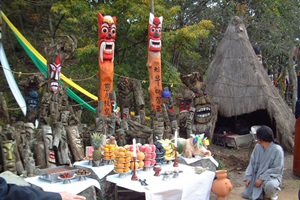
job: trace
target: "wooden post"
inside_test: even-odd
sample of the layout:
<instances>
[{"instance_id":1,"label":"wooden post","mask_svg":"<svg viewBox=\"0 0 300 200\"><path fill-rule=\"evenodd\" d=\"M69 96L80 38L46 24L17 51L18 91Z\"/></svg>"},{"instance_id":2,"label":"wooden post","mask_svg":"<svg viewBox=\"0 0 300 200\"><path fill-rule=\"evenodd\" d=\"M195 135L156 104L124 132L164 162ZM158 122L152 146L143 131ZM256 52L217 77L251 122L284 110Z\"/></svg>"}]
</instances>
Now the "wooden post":
<instances>
[{"instance_id":1,"label":"wooden post","mask_svg":"<svg viewBox=\"0 0 300 200\"><path fill-rule=\"evenodd\" d=\"M298 88L298 99L296 103L295 110L295 114L296 120L295 129L294 146L294 152L293 169L293 174L296 176L300 177L300 109L299 90L299 86ZM300 79L299 73L298 72L297 81L299 85Z\"/></svg>"},{"instance_id":2,"label":"wooden post","mask_svg":"<svg viewBox=\"0 0 300 200\"><path fill-rule=\"evenodd\" d=\"M300 118L299 116L296 120L295 130L294 147L294 152L293 169L293 174L296 176L300 177ZM298 104L300 103L298 100L296 104ZM296 106L297 108L297 105Z\"/></svg>"},{"instance_id":3,"label":"wooden post","mask_svg":"<svg viewBox=\"0 0 300 200\"><path fill-rule=\"evenodd\" d=\"M151 12L154 16L155 13L154 12L154 0L151 0Z\"/></svg>"}]
</instances>

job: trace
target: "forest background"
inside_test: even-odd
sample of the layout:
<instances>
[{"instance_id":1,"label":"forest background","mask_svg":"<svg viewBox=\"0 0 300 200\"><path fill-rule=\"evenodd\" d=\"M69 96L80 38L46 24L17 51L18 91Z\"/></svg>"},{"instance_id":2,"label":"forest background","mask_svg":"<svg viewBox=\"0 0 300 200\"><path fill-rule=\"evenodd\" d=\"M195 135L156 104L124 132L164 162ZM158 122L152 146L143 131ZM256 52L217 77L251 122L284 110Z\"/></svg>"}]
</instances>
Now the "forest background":
<instances>
[{"instance_id":1,"label":"forest background","mask_svg":"<svg viewBox=\"0 0 300 200\"><path fill-rule=\"evenodd\" d=\"M24 36L41 54L45 56L44 49L62 37L71 36L76 38L78 43L74 56L63 63L62 70L63 74L91 93L97 96L98 86L98 80L97 76L98 68L97 46L98 32L97 12L107 15L116 16L117 20L117 35L115 48L114 73L114 87L117 92L117 82L125 77L141 80L146 100L146 106L149 107L148 98L148 71L146 65L148 48L147 33L149 14L153 8L155 17L163 16L162 45L162 75L163 87L169 87L174 99L183 85L178 75L199 72L204 76L214 56L215 52L232 17L239 16L243 21L247 29L249 39L253 46L259 47L263 56L263 64L267 71L273 74L281 94L294 110L297 86L295 79L298 68L298 53L300 22L300 0L294 0L154 0L12 0L1 2L1 9L9 19ZM39 72L10 30L3 22L2 33L2 41L8 60L17 82L26 77ZM4 73L0 73L0 92L4 93L9 109L9 113L16 121L25 119L9 89ZM94 123L94 115L75 102L69 100L74 109L83 109L82 122L89 124ZM76 92L81 98L96 108L97 103L80 93ZM294 83L292 88L287 88L285 82L288 75L290 83Z\"/></svg>"}]
</instances>

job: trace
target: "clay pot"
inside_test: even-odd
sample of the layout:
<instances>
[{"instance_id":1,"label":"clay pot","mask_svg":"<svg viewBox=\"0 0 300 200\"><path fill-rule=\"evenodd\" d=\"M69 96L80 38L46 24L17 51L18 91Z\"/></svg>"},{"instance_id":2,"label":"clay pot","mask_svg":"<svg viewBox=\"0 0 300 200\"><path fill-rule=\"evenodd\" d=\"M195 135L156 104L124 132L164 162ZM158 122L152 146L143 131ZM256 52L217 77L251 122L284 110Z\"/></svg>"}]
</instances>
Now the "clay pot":
<instances>
[{"instance_id":1,"label":"clay pot","mask_svg":"<svg viewBox=\"0 0 300 200\"><path fill-rule=\"evenodd\" d=\"M216 173L216 178L218 178L214 180L212 186L212 192L217 195L217 196L216 200L225 200L225 197L229 195L229 194L233 188L233 187L230 180L227 177L227 170L218 170L214 173Z\"/></svg>"}]
</instances>

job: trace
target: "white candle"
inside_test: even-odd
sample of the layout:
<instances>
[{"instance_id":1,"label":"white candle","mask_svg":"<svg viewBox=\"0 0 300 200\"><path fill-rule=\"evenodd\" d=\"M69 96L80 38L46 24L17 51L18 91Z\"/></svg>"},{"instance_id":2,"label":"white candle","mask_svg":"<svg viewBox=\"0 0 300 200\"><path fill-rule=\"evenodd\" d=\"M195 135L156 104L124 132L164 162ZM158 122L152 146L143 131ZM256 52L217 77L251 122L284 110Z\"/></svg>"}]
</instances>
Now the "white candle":
<instances>
[{"instance_id":1,"label":"white candle","mask_svg":"<svg viewBox=\"0 0 300 200\"><path fill-rule=\"evenodd\" d=\"M133 152L135 158L136 156L136 139L134 137L133 142Z\"/></svg>"},{"instance_id":2,"label":"white candle","mask_svg":"<svg viewBox=\"0 0 300 200\"><path fill-rule=\"evenodd\" d=\"M176 128L175 133L175 141L174 144L176 148L177 146L177 140L178 130Z\"/></svg>"}]
</instances>

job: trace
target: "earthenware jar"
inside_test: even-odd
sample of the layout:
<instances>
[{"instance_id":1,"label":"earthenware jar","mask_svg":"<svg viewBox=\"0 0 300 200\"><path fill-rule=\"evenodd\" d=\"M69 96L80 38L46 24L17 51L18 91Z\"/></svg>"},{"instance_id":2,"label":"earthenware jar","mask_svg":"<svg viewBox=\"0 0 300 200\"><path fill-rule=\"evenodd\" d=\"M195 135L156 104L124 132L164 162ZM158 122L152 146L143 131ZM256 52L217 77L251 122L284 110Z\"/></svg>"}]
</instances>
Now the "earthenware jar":
<instances>
[{"instance_id":1,"label":"earthenware jar","mask_svg":"<svg viewBox=\"0 0 300 200\"><path fill-rule=\"evenodd\" d=\"M216 200L225 200L225 197L229 195L229 194L233 188L233 187L230 180L227 177L227 170L218 170L214 173L216 173L216 178L213 182L212 187L212 192L217 195L217 196Z\"/></svg>"}]
</instances>

